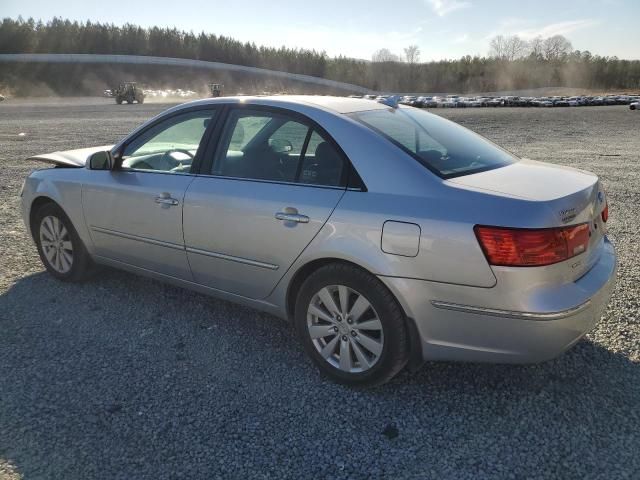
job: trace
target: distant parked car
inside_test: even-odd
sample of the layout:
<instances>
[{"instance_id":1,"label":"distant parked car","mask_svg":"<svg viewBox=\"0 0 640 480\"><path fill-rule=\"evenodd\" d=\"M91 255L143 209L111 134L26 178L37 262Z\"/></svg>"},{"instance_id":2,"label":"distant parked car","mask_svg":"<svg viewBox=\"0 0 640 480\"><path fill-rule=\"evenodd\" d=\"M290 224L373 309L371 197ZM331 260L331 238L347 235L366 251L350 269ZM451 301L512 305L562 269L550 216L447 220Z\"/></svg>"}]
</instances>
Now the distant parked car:
<instances>
[{"instance_id":1,"label":"distant parked car","mask_svg":"<svg viewBox=\"0 0 640 480\"><path fill-rule=\"evenodd\" d=\"M447 95L442 101L439 106L447 108L454 108L458 107L458 104L460 100L460 97L456 95Z\"/></svg>"},{"instance_id":2,"label":"distant parked car","mask_svg":"<svg viewBox=\"0 0 640 480\"><path fill-rule=\"evenodd\" d=\"M640 101L637 101L630 103L629 107L631 111L632 110L639 110L640 108Z\"/></svg>"},{"instance_id":3,"label":"distant parked car","mask_svg":"<svg viewBox=\"0 0 640 480\"><path fill-rule=\"evenodd\" d=\"M467 106L475 108L482 107L484 106L483 100L480 98L477 97L475 98L468 99L467 104Z\"/></svg>"},{"instance_id":4,"label":"distant parked car","mask_svg":"<svg viewBox=\"0 0 640 480\"><path fill-rule=\"evenodd\" d=\"M421 106L424 108L435 108L439 105L435 97L428 96L424 96L422 97L418 97L418 102L419 100L422 104Z\"/></svg>"},{"instance_id":5,"label":"distant parked car","mask_svg":"<svg viewBox=\"0 0 640 480\"><path fill-rule=\"evenodd\" d=\"M507 96L503 97L504 102L504 106L518 106L520 101L520 97L516 96Z\"/></svg>"},{"instance_id":6,"label":"distant parked car","mask_svg":"<svg viewBox=\"0 0 640 480\"><path fill-rule=\"evenodd\" d=\"M399 103L404 105L411 106L418 106L417 103L417 97L415 96L403 96L399 101Z\"/></svg>"},{"instance_id":7,"label":"distant parked car","mask_svg":"<svg viewBox=\"0 0 640 480\"><path fill-rule=\"evenodd\" d=\"M517 101L513 104L516 106L523 107L527 107L531 106L531 102L533 101L533 98L529 97L519 97Z\"/></svg>"}]
</instances>

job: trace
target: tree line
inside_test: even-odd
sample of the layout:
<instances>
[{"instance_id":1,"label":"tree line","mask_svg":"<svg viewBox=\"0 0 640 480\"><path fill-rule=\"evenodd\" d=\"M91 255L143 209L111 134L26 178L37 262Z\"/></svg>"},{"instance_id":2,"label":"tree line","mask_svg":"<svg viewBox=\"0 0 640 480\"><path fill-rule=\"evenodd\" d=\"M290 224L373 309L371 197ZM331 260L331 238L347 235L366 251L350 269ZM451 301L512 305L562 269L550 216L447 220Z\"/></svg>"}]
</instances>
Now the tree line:
<instances>
[{"instance_id":1,"label":"tree line","mask_svg":"<svg viewBox=\"0 0 640 480\"><path fill-rule=\"evenodd\" d=\"M587 51L575 50L565 37L537 38L527 42L515 36L508 37L498 36L492 39L488 56L465 56L460 59L420 62L420 49L414 45L408 46L400 56L382 48L373 54L371 61L338 56L331 58L323 51L283 47L277 48L261 46L220 35L182 31L175 28L145 28L130 24L119 26L106 23L73 21L57 18L45 22L20 18L4 18L0 24L0 53L72 53L145 55L203 60L243 65L309 75L361 85L378 91L415 92L478 92L564 86L604 90L625 89L640 89L640 62L595 55Z\"/></svg>"}]
</instances>

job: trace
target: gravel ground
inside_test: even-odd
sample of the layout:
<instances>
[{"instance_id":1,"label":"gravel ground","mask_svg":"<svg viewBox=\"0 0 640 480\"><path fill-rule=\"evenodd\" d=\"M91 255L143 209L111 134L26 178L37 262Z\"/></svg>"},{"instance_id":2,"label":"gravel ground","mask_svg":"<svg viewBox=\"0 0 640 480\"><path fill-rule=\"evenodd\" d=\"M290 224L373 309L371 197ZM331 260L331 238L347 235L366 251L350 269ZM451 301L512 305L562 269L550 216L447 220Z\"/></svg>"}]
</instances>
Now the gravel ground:
<instances>
[{"instance_id":1,"label":"gravel ground","mask_svg":"<svg viewBox=\"0 0 640 480\"><path fill-rule=\"evenodd\" d=\"M144 120L164 109L166 105L118 106L102 99L76 99L63 102L5 101L0 110L0 480L16 479L307 478L611 478L637 478L640 474L640 255L638 236L640 229L640 115L623 107L602 108L441 110L437 112L483 134L521 156L593 170L602 177L610 198L610 230L620 257L618 286L604 318L588 337L559 359L536 366L516 366L431 363L415 374L403 373L391 383L374 390L354 390L325 381L310 364L285 322L247 309L125 273L107 270L85 285L62 284L45 274L19 217L18 194L23 177L40 165L22 160L31 154L114 142Z\"/></svg>"}]
</instances>

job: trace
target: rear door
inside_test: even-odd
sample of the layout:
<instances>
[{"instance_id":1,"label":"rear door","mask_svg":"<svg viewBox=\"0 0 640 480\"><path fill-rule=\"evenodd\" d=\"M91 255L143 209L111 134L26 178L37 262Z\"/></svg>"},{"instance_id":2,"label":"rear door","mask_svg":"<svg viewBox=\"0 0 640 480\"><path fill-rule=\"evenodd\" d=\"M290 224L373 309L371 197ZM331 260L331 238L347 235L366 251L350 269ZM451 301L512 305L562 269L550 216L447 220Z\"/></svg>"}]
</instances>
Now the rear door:
<instances>
[{"instance_id":1,"label":"rear door","mask_svg":"<svg viewBox=\"0 0 640 480\"><path fill-rule=\"evenodd\" d=\"M166 118L142 132L125 145L121 158L121 168L109 171L92 171L90 181L83 185L82 200L84 213L94 245L96 255L130 265L182 279L192 279L185 251L182 228L182 212L184 196L188 186L196 176L190 173L208 128L216 112L210 108L187 111Z\"/></svg>"},{"instance_id":2,"label":"rear door","mask_svg":"<svg viewBox=\"0 0 640 480\"><path fill-rule=\"evenodd\" d=\"M184 236L188 259L196 282L217 289L255 299L266 297L298 256L323 226L345 191L348 162L339 148L319 127L299 116L284 110L239 108L231 109L220 135L217 151L211 155L211 161L203 163L203 172L189 185L184 202Z\"/></svg>"}]
</instances>

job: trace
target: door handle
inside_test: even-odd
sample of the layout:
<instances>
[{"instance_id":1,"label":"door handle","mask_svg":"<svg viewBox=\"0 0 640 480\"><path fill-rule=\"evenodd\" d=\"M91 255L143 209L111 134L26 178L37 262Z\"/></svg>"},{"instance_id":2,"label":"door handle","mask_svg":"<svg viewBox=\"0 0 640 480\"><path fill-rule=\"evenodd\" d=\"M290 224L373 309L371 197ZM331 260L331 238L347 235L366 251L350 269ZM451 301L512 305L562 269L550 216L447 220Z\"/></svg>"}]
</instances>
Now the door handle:
<instances>
[{"instance_id":1,"label":"door handle","mask_svg":"<svg viewBox=\"0 0 640 480\"><path fill-rule=\"evenodd\" d=\"M308 216L296 213L277 212L274 217L278 220L291 222L302 223L309 223L309 218Z\"/></svg>"},{"instance_id":2,"label":"door handle","mask_svg":"<svg viewBox=\"0 0 640 480\"><path fill-rule=\"evenodd\" d=\"M164 192L155 198L155 202L159 204L172 206L178 205L179 201L171 197L169 193Z\"/></svg>"}]
</instances>

